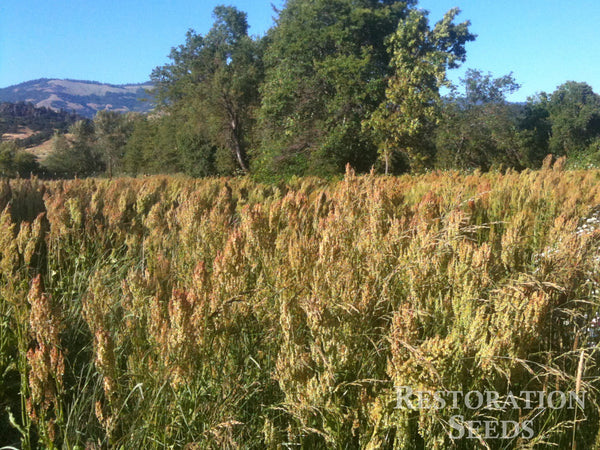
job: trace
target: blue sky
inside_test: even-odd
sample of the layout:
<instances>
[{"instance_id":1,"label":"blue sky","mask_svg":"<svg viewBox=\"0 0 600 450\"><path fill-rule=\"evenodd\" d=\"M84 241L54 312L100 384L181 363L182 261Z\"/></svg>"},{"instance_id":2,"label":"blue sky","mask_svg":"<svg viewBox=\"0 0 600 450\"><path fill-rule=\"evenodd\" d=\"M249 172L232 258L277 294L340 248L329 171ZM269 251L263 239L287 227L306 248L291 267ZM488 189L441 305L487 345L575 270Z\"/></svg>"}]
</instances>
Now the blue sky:
<instances>
[{"instance_id":1,"label":"blue sky","mask_svg":"<svg viewBox=\"0 0 600 450\"><path fill-rule=\"evenodd\" d=\"M147 81L153 68L168 62L167 56L171 48L184 42L186 32L190 27L203 35L212 25L212 9L219 4L231 4L248 13L251 34L262 35L273 23L274 14L271 4L280 7L284 0L210 0L190 1L178 0L150 1L106 0L87 1L61 0L1 0L0 5L0 88L42 77L93 80L116 84ZM540 91L551 92L566 80L585 81L600 93L600 0L572 0L568 2L553 0L420 0L419 7L431 11L430 18L432 22L439 20L448 9L457 6L463 11L458 19L472 21L471 31L478 35L477 41L467 44L467 61L462 68L449 74L455 82L459 79L466 68L475 68L500 76L511 72L522 87L510 100L521 101Z\"/></svg>"}]
</instances>

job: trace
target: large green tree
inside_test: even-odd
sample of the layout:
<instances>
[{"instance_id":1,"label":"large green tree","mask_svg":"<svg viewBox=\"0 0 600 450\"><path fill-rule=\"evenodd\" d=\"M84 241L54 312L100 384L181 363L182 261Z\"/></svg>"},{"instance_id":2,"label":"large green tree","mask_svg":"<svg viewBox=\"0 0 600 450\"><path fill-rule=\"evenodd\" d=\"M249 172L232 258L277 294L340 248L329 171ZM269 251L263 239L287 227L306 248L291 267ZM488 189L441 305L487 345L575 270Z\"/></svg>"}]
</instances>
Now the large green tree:
<instances>
[{"instance_id":1,"label":"large green tree","mask_svg":"<svg viewBox=\"0 0 600 450\"><path fill-rule=\"evenodd\" d=\"M132 134L126 145L123 165L126 173L133 175L141 174L170 173L182 172L189 175L197 177L209 176L218 173L229 174L233 172L235 168L233 159L228 152L220 152L214 145L207 141L204 135L194 128L193 122L182 119L180 114L169 114L159 117L140 117L135 120ZM216 155L224 156L227 163L226 168L216 162Z\"/></svg>"},{"instance_id":2,"label":"large green tree","mask_svg":"<svg viewBox=\"0 0 600 450\"><path fill-rule=\"evenodd\" d=\"M94 118L94 124L96 144L99 152L104 162L108 176L112 177L116 171L120 169L121 162L125 152L125 146L132 130L134 114L128 114L124 115L113 111L99 111Z\"/></svg>"},{"instance_id":3,"label":"large green tree","mask_svg":"<svg viewBox=\"0 0 600 450\"><path fill-rule=\"evenodd\" d=\"M552 135L550 139L550 149L552 153L559 155L575 155L582 152L600 137L600 96L593 91L592 87L585 83L568 81L557 88L551 95L547 105L550 115L550 120L552 124Z\"/></svg>"},{"instance_id":4,"label":"large green tree","mask_svg":"<svg viewBox=\"0 0 600 450\"><path fill-rule=\"evenodd\" d=\"M390 56L386 51L385 40L416 5L416 1L374 0L287 0L278 15L275 26L267 33L268 47L265 54L265 82L262 88L262 100L260 114L260 133L261 143L256 156L255 169L266 174L286 175L311 173L328 174L340 172L348 162L359 170L368 170L376 159L376 147L369 130L362 127L362 123L384 98L385 79L390 73Z\"/></svg>"},{"instance_id":5,"label":"large green tree","mask_svg":"<svg viewBox=\"0 0 600 450\"><path fill-rule=\"evenodd\" d=\"M64 177L68 178L77 175L76 169L73 163L73 149L64 133L57 131L55 131L51 141L51 153L41 162L51 177Z\"/></svg>"},{"instance_id":6,"label":"large green tree","mask_svg":"<svg viewBox=\"0 0 600 450\"><path fill-rule=\"evenodd\" d=\"M10 177L14 176L16 167L14 162L15 156L19 148L15 141L7 141L5 142L0 142L0 177Z\"/></svg>"},{"instance_id":7,"label":"large green tree","mask_svg":"<svg viewBox=\"0 0 600 450\"><path fill-rule=\"evenodd\" d=\"M227 150L241 172L248 172L248 152L256 107L259 101L258 87L262 78L262 41L253 39L248 34L247 14L232 7L219 6L214 9L215 24L205 36L199 35L192 30L187 33L185 44L173 49L170 56L172 63L156 68L151 77L156 86L159 100L165 112L173 117L188 130L187 136L179 136L190 147L181 157L189 162L196 160L208 151L216 152L218 148ZM194 146L199 155L194 155Z\"/></svg>"},{"instance_id":8,"label":"large green tree","mask_svg":"<svg viewBox=\"0 0 600 450\"><path fill-rule=\"evenodd\" d=\"M545 93L540 93L534 96L529 97L519 118L518 126L519 130L518 134L522 157L525 166L532 168L537 168L541 167L544 159L550 152L549 147L549 142L552 132L552 125L548 108L549 96Z\"/></svg>"},{"instance_id":9,"label":"large green tree","mask_svg":"<svg viewBox=\"0 0 600 450\"><path fill-rule=\"evenodd\" d=\"M387 41L392 56L391 65L393 72L388 81L384 99L366 123L373 131L377 139L380 155L385 163L385 172L388 173L391 160L399 152L407 159L412 169L421 169L433 163L433 147L427 137L430 136L439 118L441 105L439 89L450 84L446 76L447 70L458 67L465 59L465 44L476 37L468 31L469 21L455 25L454 20L460 10L456 8L446 13L443 19L431 28L425 11L413 10L400 23L396 31Z\"/></svg>"},{"instance_id":10,"label":"large green tree","mask_svg":"<svg viewBox=\"0 0 600 450\"><path fill-rule=\"evenodd\" d=\"M518 119L520 112L519 106L509 103L506 99L507 95L516 91L520 88L511 74L497 78L478 70L469 69L461 82L464 92L460 93L456 90L444 100L442 116L436 131L436 144L437 148L436 163L439 168L478 168L486 170L495 165L518 167L524 166L518 138Z\"/></svg>"},{"instance_id":11,"label":"large green tree","mask_svg":"<svg viewBox=\"0 0 600 450\"><path fill-rule=\"evenodd\" d=\"M0 142L0 177L29 177L30 175L39 173L40 169L37 159L34 155L26 151L17 144L17 142L12 140L8 141Z\"/></svg>"},{"instance_id":12,"label":"large green tree","mask_svg":"<svg viewBox=\"0 0 600 450\"><path fill-rule=\"evenodd\" d=\"M68 137L62 133L56 132L52 141L52 153L42 162L50 175L58 177L65 177L69 178L74 176L83 177L98 174L103 172L105 167L102 157L96 145L96 136L93 122L86 119L75 122L69 129Z\"/></svg>"},{"instance_id":13,"label":"large green tree","mask_svg":"<svg viewBox=\"0 0 600 450\"><path fill-rule=\"evenodd\" d=\"M22 148L13 140L0 142L0 177L29 177L30 175L39 173L40 169L37 159L34 155L26 151Z\"/></svg>"}]
</instances>

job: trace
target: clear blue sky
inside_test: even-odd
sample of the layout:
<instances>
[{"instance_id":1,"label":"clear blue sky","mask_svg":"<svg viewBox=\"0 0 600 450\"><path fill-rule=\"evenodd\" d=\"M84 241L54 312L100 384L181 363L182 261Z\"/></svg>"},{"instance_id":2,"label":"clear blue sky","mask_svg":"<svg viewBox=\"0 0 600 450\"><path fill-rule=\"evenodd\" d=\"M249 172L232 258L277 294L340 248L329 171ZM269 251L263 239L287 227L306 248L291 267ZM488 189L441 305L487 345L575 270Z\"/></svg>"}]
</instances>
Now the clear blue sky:
<instances>
[{"instance_id":1,"label":"clear blue sky","mask_svg":"<svg viewBox=\"0 0 600 450\"><path fill-rule=\"evenodd\" d=\"M203 35L212 25L212 9L219 4L231 4L248 13L251 34L262 35L273 23L272 3L280 7L284 0L202 0L198 1L168 0L160 1L98 0L94 1L56 0L0 0L0 88L41 77L92 80L116 84L147 81L153 68L168 62L167 56L171 48L184 42L186 32L190 27ZM467 45L467 61L461 70L453 71L451 78L456 82L466 68L476 68L500 76L512 71L522 88L510 98L518 102L539 91L551 92L566 80L585 81L600 94L600 0L422 0L418 6L431 11L430 21L437 21L449 9L455 6L461 7L460 20L471 20L471 30L478 35L477 41Z\"/></svg>"}]
</instances>

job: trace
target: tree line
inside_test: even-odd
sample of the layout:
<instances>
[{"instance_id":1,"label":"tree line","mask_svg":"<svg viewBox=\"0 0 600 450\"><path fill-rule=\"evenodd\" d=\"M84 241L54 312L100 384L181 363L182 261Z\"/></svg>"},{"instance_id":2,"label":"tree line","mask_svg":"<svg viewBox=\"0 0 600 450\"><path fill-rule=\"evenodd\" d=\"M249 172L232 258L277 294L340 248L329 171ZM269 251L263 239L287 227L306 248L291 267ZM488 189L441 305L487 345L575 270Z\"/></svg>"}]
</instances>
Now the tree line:
<instances>
[{"instance_id":1,"label":"tree line","mask_svg":"<svg viewBox=\"0 0 600 450\"><path fill-rule=\"evenodd\" d=\"M508 103L507 96L520 88L512 73L497 77L479 70L469 69L457 87L448 80L448 71L459 67L466 59L465 45L477 37L469 31L470 21L457 22L458 8L448 11L440 21L431 24L427 12L418 8L417 0L287 0L275 19L275 24L262 38L248 35L247 14L232 6L219 6L213 10L214 24L204 36L190 29L183 44L171 50L169 63L156 68L151 74L158 106L153 115L121 115L103 112L92 122L78 122L72 126L72 139L55 136L55 150L47 164L54 174L83 176L103 171L109 173L140 174L182 172L195 176L250 174L264 180L307 175L330 176L342 173L347 163L359 172L399 173L440 168L481 169L508 167L519 169L539 167L547 154L567 155L572 162L591 165L600 160L600 96L586 83L568 81L551 93L540 93L523 104Z\"/></svg>"}]
</instances>

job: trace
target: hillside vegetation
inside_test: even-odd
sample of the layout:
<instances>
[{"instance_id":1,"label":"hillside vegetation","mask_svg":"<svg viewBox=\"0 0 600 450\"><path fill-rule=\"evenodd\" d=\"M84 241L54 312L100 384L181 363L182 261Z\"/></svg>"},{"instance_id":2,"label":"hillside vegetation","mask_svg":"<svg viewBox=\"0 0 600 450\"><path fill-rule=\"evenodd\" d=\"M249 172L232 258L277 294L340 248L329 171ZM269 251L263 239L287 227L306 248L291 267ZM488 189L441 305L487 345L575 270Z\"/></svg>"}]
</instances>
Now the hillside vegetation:
<instances>
[{"instance_id":1,"label":"hillside vegetation","mask_svg":"<svg viewBox=\"0 0 600 450\"><path fill-rule=\"evenodd\" d=\"M36 107L30 103L11 103L5 102L0 104L0 136L2 141L16 140L18 145L25 148L38 145L50 139L56 131L64 133L68 131L69 126L82 119L81 117L69 112L61 111L58 112L44 107Z\"/></svg>"},{"instance_id":2,"label":"hillside vegetation","mask_svg":"<svg viewBox=\"0 0 600 450\"><path fill-rule=\"evenodd\" d=\"M591 333L591 319L598 310L600 171L562 171L562 160L539 171L463 175L455 172L396 177L356 176L349 168L344 179L333 183L309 177L275 185L259 185L246 178L193 180L184 177L41 182L35 179L0 182L0 402L3 406L0 434L9 445L80 448L404 448L528 448L550 442L561 448L598 448L597 336ZM399 409L394 386L410 386L417 390L498 391L504 399L509 392L586 392L585 404L575 408L479 408ZM487 439L479 424L459 440L450 424L457 415L463 420L531 421L532 437L519 433L509 439Z\"/></svg>"}]
</instances>

